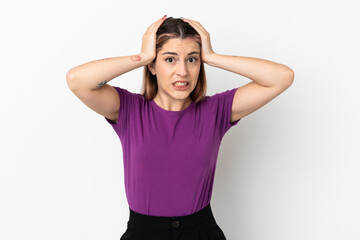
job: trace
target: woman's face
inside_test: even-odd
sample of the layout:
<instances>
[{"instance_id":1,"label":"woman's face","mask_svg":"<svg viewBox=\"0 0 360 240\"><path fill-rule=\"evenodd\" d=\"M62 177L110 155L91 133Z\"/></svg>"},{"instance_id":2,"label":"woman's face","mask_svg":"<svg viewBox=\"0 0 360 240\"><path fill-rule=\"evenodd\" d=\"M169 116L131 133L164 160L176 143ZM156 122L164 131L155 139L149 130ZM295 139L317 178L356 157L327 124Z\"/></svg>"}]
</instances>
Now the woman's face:
<instances>
[{"instance_id":1,"label":"woman's face","mask_svg":"<svg viewBox=\"0 0 360 240\"><path fill-rule=\"evenodd\" d=\"M201 64L200 47L198 42L190 38L182 39L178 38L174 38L168 40L162 47L157 54L156 60L154 66L149 68L152 73L156 75L158 86L158 94L165 94L176 99L186 99L196 86L198 80ZM177 81L185 81L189 83L186 89L177 89L174 84Z\"/></svg>"}]
</instances>

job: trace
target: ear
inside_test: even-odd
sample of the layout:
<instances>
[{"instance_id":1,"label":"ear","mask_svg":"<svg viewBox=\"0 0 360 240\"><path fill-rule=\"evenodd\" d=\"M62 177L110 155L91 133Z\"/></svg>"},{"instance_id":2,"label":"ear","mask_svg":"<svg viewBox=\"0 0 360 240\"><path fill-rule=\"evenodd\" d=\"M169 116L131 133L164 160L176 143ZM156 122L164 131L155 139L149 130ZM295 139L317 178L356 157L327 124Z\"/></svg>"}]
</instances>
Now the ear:
<instances>
[{"instance_id":1,"label":"ear","mask_svg":"<svg viewBox=\"0 0 360 240\"><path fill-rule=\"evenodd\" d=\"M152 63L148 64L148 68L150 72L154 75L156 75L155 67L155 63L154 62L150 62Z\"/></svg>"}]
</instances>

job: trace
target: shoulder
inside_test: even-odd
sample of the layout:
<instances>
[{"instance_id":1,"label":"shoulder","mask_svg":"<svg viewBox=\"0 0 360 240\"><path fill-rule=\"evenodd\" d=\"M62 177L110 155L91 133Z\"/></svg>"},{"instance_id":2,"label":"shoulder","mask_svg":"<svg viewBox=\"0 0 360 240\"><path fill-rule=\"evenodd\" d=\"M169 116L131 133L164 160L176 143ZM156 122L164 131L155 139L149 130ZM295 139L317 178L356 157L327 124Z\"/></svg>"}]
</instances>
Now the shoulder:
<instances>
[{"instance_id":1,"label":"shoulder","mask_svg":"<svg viewBox=\"0 0 360 240\"><path fill-rule=\"evenodd\" d=\"M214 94L210 96L206 96L206 101L212 103L223 103L227 101L232 101L236 92L238 89L238 87L231 89L220 92L214 93Z\"/></svg>"},{"instance_id":2,"label":"shoulder","mask_svg":"<svg viewBox=\"0 0 360 240\"><path fill-rule=\"evenodd\" d=\"M113 86L113 88L115 88L118 93L121 99L122 97L124 100L133 99L145 100L145 98L142 94L133 92L124 88L119 87L117 86Z\"/></svg>"}]
</instances>

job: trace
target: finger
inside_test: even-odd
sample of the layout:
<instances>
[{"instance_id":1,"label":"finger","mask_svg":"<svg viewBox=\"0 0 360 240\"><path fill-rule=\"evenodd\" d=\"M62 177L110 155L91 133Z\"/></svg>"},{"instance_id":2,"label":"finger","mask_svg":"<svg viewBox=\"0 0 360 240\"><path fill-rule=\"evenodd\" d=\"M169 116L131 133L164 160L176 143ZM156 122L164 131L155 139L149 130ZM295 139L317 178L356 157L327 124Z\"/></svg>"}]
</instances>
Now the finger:
<instances>
[{"instance_id":1,"label":"finger","mask_svg":"<svg viewBox=\"0 0 360 240\"><path fill-rule=\"evenodd\" d=\"M191 19L185 18L180 18L187 22L195 23L199 23L196 21Z\"/></svg>"},{"instance_id":2,"label":"finger","mask_svg":"<svg viewBox=\"0 0 360 240\"><path fill-rule=\"evenodd\" d=\"M151 35L156 33L159 27L163 22L161 21L162 22L157 22L148 27L148 28L145 34L151 34Z\"/></svg>"},{"instance_id":3,"label":"finger","mask_svg":"<svg viewBox=\"0 0 360 240\"><path fill-rule=\"evenodd\" d=\"M149 26L149 28L152 28L157 25L161 24L161 23L165 20L162 18L158 20Z\"/></svg>"},{"instance_id":4,"label":"finger","mask_svg":"<svg viewBox=\"0 0 360 240\"><path fill-rule=\"evenodd\" d=\"M166 18L167 15L164 15L164 16L151 24L148 28L150 28L161 22L163 22Z\"/></svg>"},{"instance_id":5,"label":"finger","mask_svg":"<svg viewBox=\"0 0 360 240\"><path fill-rule=\"evenodd\" d=\"M166 16L168 15L164 15L164 16L152 24L149 28L149 29L153 30L155 29L153 28L158 29L158 27L166 20Z\"/></svg>"},{"instance_id":6,"label":"finger","mask_svg":"<svg viewBox=\"0 0 360 240\"><path fill-rule=\"evenodd\" d=\"M185 18L181 18L186 22L189 23L191 26L195 28L195 30L197 30L199 34L203 33L204 32L203 28L201 28L197 23L196 25L196 21L189 19Z\"/></svg>"},{"instance_id":7,"label":"finger","mask_svg":"<svg viewBox=\"0 0 360 240\"><path fill-rule=\"evenodd\" d=\"M182 18L197 30L200 30L202 33L207 34L207 31L205 29L199 22L192 20L184 18Z\"/></svg>"},{"instance_id":8,"label":"finger","mask_svg":"<svg viewBox=\"0 0 360 240\"><path fill-rule=\"evenodd\" d=\"M191 22L188 23L195 29L202 39L205 37L206 33L206 32L203 31L200 27L193 23L189 23Z\"/></svg>"}]
</instances>

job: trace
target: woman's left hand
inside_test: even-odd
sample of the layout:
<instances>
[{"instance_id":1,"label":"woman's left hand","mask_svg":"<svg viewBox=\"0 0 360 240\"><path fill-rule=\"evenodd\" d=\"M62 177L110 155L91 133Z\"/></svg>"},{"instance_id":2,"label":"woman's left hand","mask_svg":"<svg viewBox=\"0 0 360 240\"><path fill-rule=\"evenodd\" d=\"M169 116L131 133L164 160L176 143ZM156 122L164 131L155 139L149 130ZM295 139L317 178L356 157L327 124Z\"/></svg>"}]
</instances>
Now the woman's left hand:
<instances>
[{"instance_id":1,"label":"woman's left hand","mask_svg":"<svg viewBox=\"0 0 360 240\"><path fill-rule=\"evenodd\" d=\"M201 50L201 57L203 61L203 62L208 63L208 61L211 55L215 54L211 46L210 37L210 35L201 24L197 21L192 20L185 18L182 17L181 19L190 24L199 34L201 38L202 49Z\"/></svg>"}]
</instances>

